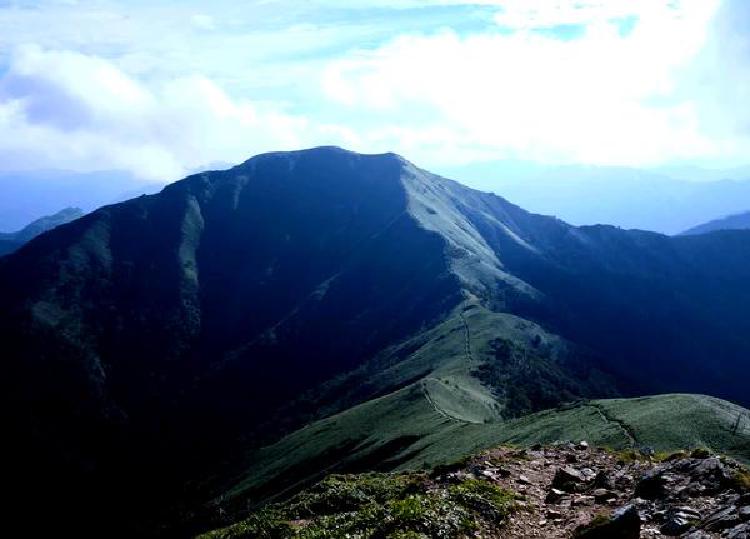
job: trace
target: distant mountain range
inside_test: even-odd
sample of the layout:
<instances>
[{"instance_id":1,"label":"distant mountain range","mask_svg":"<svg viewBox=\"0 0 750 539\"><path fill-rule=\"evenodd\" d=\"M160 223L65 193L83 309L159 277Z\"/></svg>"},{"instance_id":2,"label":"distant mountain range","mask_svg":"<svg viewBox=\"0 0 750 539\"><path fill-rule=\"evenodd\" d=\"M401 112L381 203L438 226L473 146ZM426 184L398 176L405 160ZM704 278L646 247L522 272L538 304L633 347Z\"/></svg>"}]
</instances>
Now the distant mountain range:
<instances>
[{"instance_id":1,"label":"distant mountain range","mask_svg":"<svg viewBox=\"0 0 750 539\"><path fill-rule=\"evenodd\" d=\"M0 256L13 252L35 237L57 226L64 224L80 217L85 214L80 208L66 208L54 214L37 219L18 231L13 233L0 233Z\"/></svg>"},{"instance_id":2,"label":"distant mountain range","mask_svg":"<svg viewBox=\"0 0 750 539\"><path fill-rule=\"evenodd\" d=\"M85 173L51 170L4 172L0 173L0 232L10 232L20 229L32 221L54 213L65 207L77 207L86 213L104 205L122 201L142 194L153 193L163 188L163 183L148 183L136 178L129 173L121 171L105 171Z\"/></svg>"},{"instance_id":3,"label":"distant mountain range","mask_svg":"<svg viewBox=\"0 0 750 539\"><path fill-rule=\"evenodd\" d=\"M691 235L700 234L722 230L741 230L750 229L750 212L745 212L710 221L710 222L700 225L687 230L682 234Z\"/></svg>"},{"instance_id":4,"label":"distant mountain range","mask_svg":"<svg viewBox=\"0 0 750 539\"><path fill-rule=\"evenodd\" d=\"M470 186L494 192L534 212L554 216L576 225L610 224L628 229L650 230L666 234L677 234L711 220L747 210L747 202L750 198L750 174L744 168L729 172L734 176L725 176L680 169L665 169L663 173L622 167L574 166L547 168L513 166L505 167L497 163L483 167L447 169L455 171L455 177ZM700 178L700 180L686 181L683 177Z\"/></svg>"},{"instance_id":5,"label":"distant mountain range","mask_svg":"<svg viewBox=\"0 0 750 539\"><path fill-rule=\"evenodd\" d=\"M420 169L395 154L362 155L331 147L259 155L229 170L195 174L154 194L107 206L31 240L22 250L0 259L0 340L4 347L0 393L12 468L5 483L22 504L9 513L22 520L44 500L56 500L44 512L57 531L75 529L79 535L188 535L266 500L292 492L330 470L392 469L404 465L433 465L489 441L542 438L551 441L594 423L601 439L619 445L635 443L602 410L570 403L589 399L671 392L706 393L749 406L747 387L750 325L745 309L750 299L750 232L675 237L608 226L573 226L555 218L532 214L496 195L477 191ZM700 421L730 424L746 410L716 400L700 402ZM716 447L740 456L750 454L749 436L739 431L712 438ZM665 401L657 399L628 417L634 428L654 421ZM676 429L662 447L698 443L689 430ZM562 429L542 410L573 408Z\"/></svg>"}]
</instances>

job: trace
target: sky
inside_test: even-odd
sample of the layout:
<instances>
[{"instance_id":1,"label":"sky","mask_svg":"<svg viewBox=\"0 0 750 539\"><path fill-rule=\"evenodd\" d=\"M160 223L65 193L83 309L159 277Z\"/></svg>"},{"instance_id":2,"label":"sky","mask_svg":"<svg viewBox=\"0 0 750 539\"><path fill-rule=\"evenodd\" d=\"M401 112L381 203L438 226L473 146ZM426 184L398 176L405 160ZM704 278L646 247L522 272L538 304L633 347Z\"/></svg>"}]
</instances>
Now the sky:
<instances>
[{"instance_id":1,"label":"sky","mask_svg":"<svg viewBox=\"0 0 750 539\"><path fill-rule=\"evenodd\" d=\"M124 170L144 179L166 181L214 163L239 163L260 152L333 144L368 153L394 151L430 170L504 161L644 167L684 164L723 168L750 165L750 2L739 0L273 0L199 2L194 0L0 0L0 172L37 169Z\"/></svg>"}]
</instances>

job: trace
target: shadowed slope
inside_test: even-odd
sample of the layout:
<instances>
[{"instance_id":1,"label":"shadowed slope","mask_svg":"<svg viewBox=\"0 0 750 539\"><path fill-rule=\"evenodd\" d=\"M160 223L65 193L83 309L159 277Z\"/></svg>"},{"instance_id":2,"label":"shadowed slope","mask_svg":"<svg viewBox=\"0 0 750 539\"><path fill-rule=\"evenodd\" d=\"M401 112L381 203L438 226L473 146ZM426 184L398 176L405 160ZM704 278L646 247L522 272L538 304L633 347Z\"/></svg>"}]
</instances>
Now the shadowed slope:
<instances>
[{"instance_id":1,"label":"shadowed slope","mask_svg":"<svg viewBox=\"0 0 750 539\"><path fill-rule=\"evenodd\" d=\"M32 485L36 471L43 477L60 470L78 471L82 494L114 484L126 498L145 476L178 488L184 478L199 476L227 456L241 435L257 443L277 432L254 429L277 407L292 396L366 360L381 349L436 321L462 299L458 282L445 263L443 240L421 228L408 214L400 177L401 161L393 156L361 156L333 148L259 156L229 171L197 175L170 186L160 193L105 208L33 240L23 251L0 261L0 336L5 344L3 390L10 433L18 440L17 459L33 454L40 465L19 471L18 483ZM159 484L154 484L151 493L159 499Z\"/></svg>"}]
</instances>

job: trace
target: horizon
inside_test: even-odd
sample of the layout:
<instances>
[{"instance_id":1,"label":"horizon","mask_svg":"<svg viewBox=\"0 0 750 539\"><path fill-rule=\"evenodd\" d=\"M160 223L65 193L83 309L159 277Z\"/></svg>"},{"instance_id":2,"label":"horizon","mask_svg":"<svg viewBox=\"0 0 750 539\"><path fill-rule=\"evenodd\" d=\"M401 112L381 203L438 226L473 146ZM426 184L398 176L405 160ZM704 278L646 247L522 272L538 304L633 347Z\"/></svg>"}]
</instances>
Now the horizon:
<instances>
[{"instance_id":1,"label":"horizon","mask_svg":"<svg viewBox=\"0 0 750 539\"><path fill-rule=\"evenodd\" d=\"M260 156L289 153L302 153L324 149L369 156L394 155L423 170L457 182L480 192L493 193L534 214L554 216L573 226L605 225L650 231L666 235L675 235L748 214L746 201L750 193L750 181L742 169L727 171L692 169L698 177L687 179L684 175L672 174L667 167L652 170L610 165L571 165L543 166L533 163L507 162L507 167L515 172L503 175L505 163L481 164L477 167L445 167L431 170L401 154L391 151L373 153L361 152L336 145L322 145L299 149L270 151L255 154L237 163L216 163L190 171L183 177L162 181L147 181L123 170L82 172L53 170L24 173L0 172L0 234L14 234L39 220L48 220L64 209L81 209L85 214L101 206L125 201L146 194L154 194L169 185L194 175L233 169Z\"/></svg>"}]
</instances>

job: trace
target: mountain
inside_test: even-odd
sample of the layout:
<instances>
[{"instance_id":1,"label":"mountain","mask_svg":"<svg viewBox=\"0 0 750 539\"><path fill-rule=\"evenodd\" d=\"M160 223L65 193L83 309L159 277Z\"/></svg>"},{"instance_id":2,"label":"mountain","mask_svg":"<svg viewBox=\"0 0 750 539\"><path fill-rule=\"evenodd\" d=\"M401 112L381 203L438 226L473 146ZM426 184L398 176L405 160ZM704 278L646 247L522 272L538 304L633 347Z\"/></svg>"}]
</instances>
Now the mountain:
<instances>
[{"instance_id":1,"label":"mountain","mask_svg":"<svg viewBox=\"0 0 750 539\"><path fill-rule=\"evenodd\" d=\"M136 178L129 173L121 171L104 171L83 173L53 170L34 171L0 172L0 231L7 232L19 229L32 221L56 212L62 207L72 207L81 208L86 213L103 205L122 201L142 194L153 193L162 188L163 184L148 183Z\"/></svg>"},{"instance_id":2,"label":"mountain","mask_svg":"<svg viewBox=\"0 0 750 539\"><path fill-rule=\"evenodd\" d=\"M575 227L550 217L531 214L496 195L479 192L420 169L395 154L365 155L325 147L259 155L232 169L193 175L155 194L107 206L35 238L19 251L0 260L0 340L4 345L1 391L9 461L18 463L5 480L22 504L10 514L27 519L46 498L47 521L78 534L163 535L165 525L178 536L202 528L211 517L207 500L217 496L254 504L295 486L353 454L352 466L363 468L446 459L452 429L504 428L543 410L581 399L673 392L706 393L749 405L746 384L750 329L745 307L750 299L750 232L674 237L607 226ZM724 451L744 439L738 434L715 441ZM703 414L723 425L723 403ZM582 412L595 419L605 412L595 407ZM553 432L543 421L527 427ZM690 444L688 432L673 443Z\"/></svg>"},{"instance_id":3,"label":"mountain","mask_svg":"<svg viewBox=\"0 0 750 539\"><path fill-rule=\"evenodd\" d=\"M750 212L745 212L710 221L704 224L694 227L683 232L684 235L690 235L701 234L721 230L739 230L750 229Z\"/></svg>"},{"instance_id":4,"label":"mountain","mask_svg":"<svg viewBox=\"0 0 750 539\"><path fill-rule=\"evenodd\" d=\"M0 233L0 256L13 252L35 237L45 232L62 224L69 222L82 216L84 212L78 208L66 208L54 214L40 218L27 225L22 229L13 233Z\"/></svg>"},{"instance_id":5,"label":"mountain","mask_svg":"<svg viewBox=\"0 0 750 539\"><path fill-rule=\"evenodd\" d=\"M710 220L719 215L727 215L746 210L747 201L750 197L750 182L747 175L735 176L735 180L722 178L716 175L702 181L688 181L659 172L620 167L588 166L571 165L537 170L527 168L517 172L515 168L483 166L478 173L471 169L453 169L456 178L473 187L492 191L533 212L556 216L567 222L578 225L610 224L628 229L650 230L666 234L676 234Z\"/></svg>"}]
</instances>

